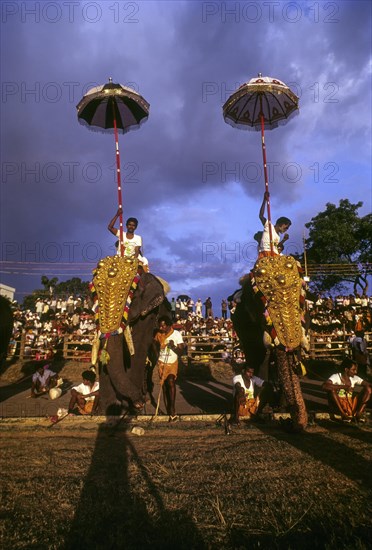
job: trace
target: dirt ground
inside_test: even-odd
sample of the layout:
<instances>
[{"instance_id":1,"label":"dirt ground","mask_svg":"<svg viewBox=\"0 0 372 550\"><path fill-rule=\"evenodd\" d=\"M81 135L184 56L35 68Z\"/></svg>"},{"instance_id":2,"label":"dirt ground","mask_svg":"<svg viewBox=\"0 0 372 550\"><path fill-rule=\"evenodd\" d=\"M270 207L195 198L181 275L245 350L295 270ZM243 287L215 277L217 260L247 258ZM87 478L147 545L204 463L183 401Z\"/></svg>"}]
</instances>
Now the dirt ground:
<instances>
[{"instance_id":1,"label":"dirt ground","mask_svg":"<svg viewBox=\"0 0 372 550\"><path fill-rule=\"evenodd\" d=\"M372 536L371 483L372 425L343 425L327 420L318 420L302 435L287 434L275 420L258 425L247 421L227 434L223 419L198 422L183 421L173 424L141 422L145 432L142 437L131 433L133 425L125 419L116 429L105 425L102 418L69 418L53 426L47 417L25 418L17 417L0 420L2 444L1 461L0 545L2 549L184 549L317 549L368 549ZM204 404L209 395L220 407L222 402L215 399L230 393L231 373L224 365L198 367L180 373L180 401L192 411L198 411L199 400L186 392L186 381L198 391ZM33 364L13 364L0 375L1 390L10 390L11 398L30 402L27 398ZM76 362L61 362L56 369L69 382L77 383L86 365ZM315 386L312 404L324 407ZM205 386L195 384L197 380L205 380Z\"/></svg>"},{"instance_id":2,"label":"dirt ground","mask_svg":"<svg viewBox=\"0 0 372 550\"><path fill-rule=\"evenodd\" d=\"M6 549L32 548L147 549L194 549L213 548L230 549L367 548L372 536L371 507L371 426L339 425L326 420L310 427L307 433L300 435L284 433L276 423L261 426L248 423L226 435L223 423L143 424L144 436L133 435L124 420L116 429L86 419L62 422L52 427L46 419L37 423L30 418L19 422L4 421L0 423L2 443L1 462L1 548Z\"/></svg>"}]
</instances>

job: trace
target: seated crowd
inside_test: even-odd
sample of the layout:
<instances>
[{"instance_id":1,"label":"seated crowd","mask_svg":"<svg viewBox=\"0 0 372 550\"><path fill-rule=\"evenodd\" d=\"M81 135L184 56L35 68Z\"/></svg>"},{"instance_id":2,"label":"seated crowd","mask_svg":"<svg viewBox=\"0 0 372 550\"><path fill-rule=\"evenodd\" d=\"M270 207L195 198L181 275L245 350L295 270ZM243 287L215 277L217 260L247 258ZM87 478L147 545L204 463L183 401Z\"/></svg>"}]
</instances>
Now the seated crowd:
<instances>
[{"instance_id":1,"label":"seated crowd","mask_svg":"<svg viewBox=\"0 0 372 550\"><path fill-rule=\"evenodd\" d=\"M89 298L71 296L62 298L37 299L34 308L26 310L16 306L14 312L14 322L13 337L10 344L9 355L15 354L17 342L23 332L25 341L24 355L37 360L50 358L54 350L62 347L65 336L74 343L76 348L88 350L95 331L95 322ZM339 296L335 298L318 296L312 301L306 300L306 326L315 336L315 341L327 348L342 347L345 334L351 335L351 341L360 330L367 334L372 328L371 298L355 296ZM188 343L192 346L196 339L211 339L222 345L234 339L235 335L231 319L228 318L228 309L233 312L235 304L222 301L220 317L214 316L209 297L206 301L187 299L172 299L170 303L173 326L188 338Z\"/></svg>"},{"instance_id":2,"label":"seated crowd","mask_svg":"<svg viewBox=\"0 0 372 550\"><path fill-rule=\"evenodd\" d=\"M345 358L340 368L340 372L333 375L322 385L327 394L331 414L339 415L342 421L363 421L363 415L371 393L371 388L364 371L369 362L363 362L363 357L368 355L363 328L370 328L370 310L362 305L339 305L328 302L314 303L307 310L311 323L326 316L338 325L345 325L345 311L352 309L355 333L351 343L353 351L352 356ZM197 338L216 338L219 342L227 344L235 336L231 320L209 316L205 318L190 309L183 318L176 313L174 319L167 317L159 319L159 329L154 341L157 347L159 376L170 421L177 420L175 381L178 369L178 357L184 353L183 337L188 336L188 342L191 347ZM86 338L88 342L95 329L94 318L88 302L78 299L75 309L69 312L63 308L56 312L51 308L46 309L44 304L42 313L17 310L15 314L15 330L24 330L28 338L29 346L33 340L39 351L44 346L52 345L67 334L72 338ZM263 410L278 405L272 383L257 377L245 359L234 355L233 360L239 368L233 379L233 401L232 422L239 423L240 416L247 416L258 420ZM82 382L72 388L67 414L95 414L99 406L99 383L96 379L96 374L93 369L82 372ZM31 397L37 397L47 392L52 399L59 395L52 396L62 381L47 365L36 364L36 369L32 378ZM362 391L356 395L354 390L355 386L361 386Z\"/></svg>"}]
</instances>

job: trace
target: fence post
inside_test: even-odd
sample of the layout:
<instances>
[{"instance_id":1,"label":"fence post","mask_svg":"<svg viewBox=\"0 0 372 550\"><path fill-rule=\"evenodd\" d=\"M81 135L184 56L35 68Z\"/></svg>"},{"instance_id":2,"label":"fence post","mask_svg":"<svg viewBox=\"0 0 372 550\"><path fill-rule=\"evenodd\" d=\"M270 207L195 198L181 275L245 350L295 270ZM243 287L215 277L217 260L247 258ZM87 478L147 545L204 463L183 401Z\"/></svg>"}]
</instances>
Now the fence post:
<instances>
[{"instance_id":1,"label":"fence post","mask_svg":"<svg viewBox=\"0 0 372 550\"><path fill-rule=\"evenodd\" d=\"M22 362L24 359L25 341L26 331L24 330L22 330L20 341L20 345L19 358Z\"/></svg>"},{"instance_id":2,"label":"fence post","mask_svg":"<svg viewBox=\"0 0 372 550\"><path fill-rule=\"evenodd\" d=\"M315 338L313 333L311 331L310 334L310 357L313 361L315 358Z\"/></svg>"},{"instance_id":3,"label":"fence post","mask_svg":"<svg viewBox=\"0 0 372 550\"><path fill-rule=\"evenodd\" d=\"M68 337L65 333L64 337L63 346L63 358L66 359L67 359L68 343Z\"/></svg>"}]
</instances>

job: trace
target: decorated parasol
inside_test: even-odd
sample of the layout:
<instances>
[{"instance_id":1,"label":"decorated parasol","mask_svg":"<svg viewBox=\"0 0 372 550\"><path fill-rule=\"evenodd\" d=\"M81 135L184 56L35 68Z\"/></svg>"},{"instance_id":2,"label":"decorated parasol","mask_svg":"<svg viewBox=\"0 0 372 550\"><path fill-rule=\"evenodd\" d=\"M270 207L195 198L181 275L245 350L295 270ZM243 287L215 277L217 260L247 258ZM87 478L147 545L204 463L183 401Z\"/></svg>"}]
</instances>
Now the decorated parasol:
<instances>
[{"instance_id":1,"label":"decorated parasol","mask_svg":"<svg viewBox=\"0 0 372 550\"><path fill-rule=\"evenodd\" d=\"M139 93L132 89L120 84L113 83L111 77L107 84L90 89L83 97L77 106L78 115L78 119L80 123L87 126L94 131L101 131L105 133L114 133L115 139L118 198L119 208L122 209L122 195L120 161L119 140L118 136L119 132L124 133L137 128L148 119L149 111L149 104ZM124 253L123 240L123 218L121 212L120 217L120 253L122 257Z\"/></svg>"},{"instance_id":2,"label":"decorated parasol","mask_svg":"<svg viewBox=\"0 0 372 550\"><path fill-rule=\"evenodd\" d=\"M283 81L269 77L263 77L260 72L258 77L254 78L240 86L228 99L223 107L223 114L225 122L235 127L240 129L261 131L262 150L265 182L265 190L267 193L267 210L269 226L270 242L271 252L273 252L270 205L265 142L264 133L265 129L270 130L287 123L290 118L298 113L298 103L299 99Z\"/></svg>"}]
</instances>

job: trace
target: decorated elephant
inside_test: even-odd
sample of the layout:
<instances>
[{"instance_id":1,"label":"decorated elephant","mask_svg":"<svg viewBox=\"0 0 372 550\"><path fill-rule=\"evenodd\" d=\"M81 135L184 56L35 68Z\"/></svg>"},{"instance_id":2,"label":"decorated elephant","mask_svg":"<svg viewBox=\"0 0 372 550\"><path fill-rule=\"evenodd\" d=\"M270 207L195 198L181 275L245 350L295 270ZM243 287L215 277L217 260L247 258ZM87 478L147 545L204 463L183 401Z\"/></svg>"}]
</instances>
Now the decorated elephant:
<instances>
[{"instance_id":1,"label":"decorated elephant","mask_svg":"<svg viewBox=\"0 0 372 550\"><path fill-rule=\"evenodd\" d=\"M258 371L268 358L275 364L278 382L290 413L294 429L299 432L307 426L307 413L300 386L299 375L301 368L301 346L306 344L303 327L303 309L305 298L305 284L300 276L298 263L290 256L281 256L277 255L260 258L252 271L241 279L241 289L230 298L237 304L231 316L248 364Z\"/></svg>"},{"instance_id":2,"label":"decorated elephant","mask_svg":"<svg viewBox=\"0 0 372 550\"><path fill-rule=\"evenodd\" d=\"M0 367L2 366L6 359L8 351L9 342L11 338L13 329L13 312L9 300L3 296L0 296Z\"/></svg>"},{"instance_id":3,"label":"decorated elephant","mask_svg":"<svg viewBox=\"0 0 372 550\"><path fill-rule=\"evenodd\" d=\"M123 258L116 256L105 258L99 262L91 287L97 324L97 338L93 347L92 360L94 365L98 359L100 378L100 402L106 414L117 414L127 407L139 411L143 408L145 392L144 388L146 361L153 338L153 334L158 316L168 310L163 285L157 277L142 270L136 258Z\"/></svg>"}]
</instances>

